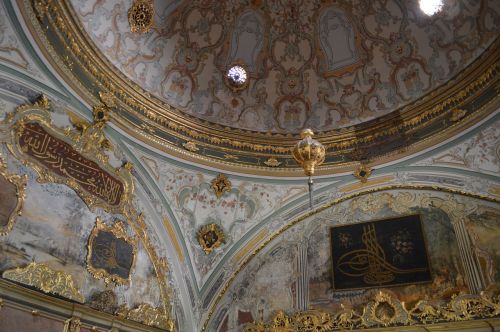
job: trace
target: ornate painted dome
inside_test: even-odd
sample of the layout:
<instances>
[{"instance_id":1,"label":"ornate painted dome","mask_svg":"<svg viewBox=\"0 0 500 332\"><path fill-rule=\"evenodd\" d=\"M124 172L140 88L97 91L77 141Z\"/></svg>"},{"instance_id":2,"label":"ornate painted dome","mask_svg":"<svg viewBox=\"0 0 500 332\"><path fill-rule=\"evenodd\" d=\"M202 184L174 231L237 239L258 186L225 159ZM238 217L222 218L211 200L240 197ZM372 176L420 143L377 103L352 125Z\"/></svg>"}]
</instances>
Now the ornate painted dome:
<instances>
[{"instance_id":1,"label":"ornate painted dome","mask_svg":"<svg viewBox=\"0 0 500 332\"><path fill-rule=\"evenodd\" d=\"M424 14L416 1L305 1L301 0L247 1L167 1L131 0L119 2L73 0L63 8L74 21L67 27L71 37L65 41L73 49L76 42L81 55L78 62L88 69L92 87L110 91L123 102L118 114L127 130L132 122L140 139L202 163L237 166L242 171L260 172L292 175L299 171L289 153L301 130L311 127L328 150L322 173L363 160L379 164L404 151L419 151L415 144L446 130L454 121L440 121L449 117L457 104L447 100L470 83L469 78L488 69L495 57L499 1L448 1L443 11L431 17Z\"/></svg>"}]
</instances>

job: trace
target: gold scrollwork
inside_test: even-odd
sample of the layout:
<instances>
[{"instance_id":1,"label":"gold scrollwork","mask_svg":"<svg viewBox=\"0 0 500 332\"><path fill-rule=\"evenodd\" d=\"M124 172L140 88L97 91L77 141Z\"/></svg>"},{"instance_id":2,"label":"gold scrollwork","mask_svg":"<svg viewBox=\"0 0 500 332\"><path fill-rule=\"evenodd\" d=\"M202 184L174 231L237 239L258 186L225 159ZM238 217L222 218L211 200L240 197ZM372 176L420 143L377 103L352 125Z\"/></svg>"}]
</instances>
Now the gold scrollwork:
<instances>
[{"instance_id":1,"label":"gold scrollwork","mask_svg":"<svg viewBox=\"0 0 500 332\"><path fill-rule=\"evenodd\" d=\"M81 322L79 318L73 317L65 321L63 332L80 332L81 324Z\"/></svg>"},{"instance_id":2,"label":"gold scrollwork","mask_svg":"<svg viewBox=\"0 0 500 332\"><path fill-rule=\"evenodd\" d=\"M268 323L260 322L245 325L243 332L288 332L327 331L349 329L356 329L410 325L418 325L430 323L460 321L498 317L500 313L500 298L492 299L483 293L479 295L459 295L452 298L449 302L442 304L432 303L426 300L420 300L412 309L407 310L404 303L384 292L380 292L359 311L343 308L335 314L317 310L298 312L289 316L282 310L277 311Z\"/></svg>"},{"instance_id":3,"label":"gold scrollwork","mask_svg":"<svg viewBox=\"0 0 500 332\"><path fill-rule=\"evenodd\" d=\"M116 314L120 317L124 318L144 324L150 326L152 326L167 330L168 331L175 331L174 323L169 317L169 316L162 312L161 308L155 308L149 304L145 303L142 303L133 309L130 309L124 304L117 309Z\"/></svg>"},{"instance_id":4,"label":"gold scrollwork","mask_svg":"<svg viewBox=\"0 0 500 332\"><path fill-rule=\"evenodd\" d=\"M75 286L72 276L62 271L54 270L42 263L31 262L29 265L23 268L17 268L5 271L2 276L3 278L26 285L32 286L41 290L46 293L52 293L81 303L85 303L85 298Z\"/></svg>"},{"instance_id":5,"label":"gold scrollwork","mask_svg":"<svg viewBox=\"0 0 500 332\"><path fill-rule=\"evenodd\" d=\"M264 164L270 167L277 167L281 165L282 163L277 160L276 158L270 157L269 159L264 162Z\"/></svg>"},{"instance_id":6,"label":"gold scrollwork","mask_svg":"<svg viewBox=\"0 0 500 332\"><path fill-rule=\"evenodd\" d=\"M190 141L187 142L182 144L185 149L192 152L196 152L200 150L199 149L194 142Z\"/></svg>"},{"instance_id":7,"label":"gold scrollwork","mask_svg":"<svg viewBox=\"0 0 500 332\"><path fill-rule=\"evenodd\" d=\"M128 284L130 280L133 268L134 267L137 253L137 239L128 237L124 228L124 224L120 221L115 222L112 227L108 227L98 216L96 219L96 223L89 237L87 247L88 251L87 258L87 270L97 279L104 279L106 284L113 282L116 284L121 285ZM106 267L113 268L120 267L117 257L118 256L116 241L108 241L109 247L102 248L98 253L94 247L96 238L97 238L100 232L105 232L112 233L117 240L122 240L131 246L132 252L131 262L130 267L121 267L128 270L128 278L125 278L117 274L113 274L106 270ZM99 255L100 260L106 262L107 266L94 266L92 263L94 254Z\"/></svg>"},{"instance_id":8,"label":"gold scrollwork","mask_svg":"<svg viewBox=\"0 0 500 332\"><path fill-rule=\"evenodd\" d=\"M51 182L65 184L74 189L90 208L101 207L110 212L122 213L125 207L129 202L133 188L133 183L130 164L126 163L121 167L115 168L110 165L105 150L112 146L104 134L104 128L109 116L109 108L104 104L96 106L93 111L94 123L90 124L78 117L70 113L70 117L75 129L68 128L64 130L58 128L53 125L49 114L50 103L46 96L41 96L37 102L20 106L6 118L6 124L11 132L11 138L7 145L12 154L26 165L31 166L37 173L39 182ZM64 153L73 148L76 154L69 159ZM49 151L57 146L58 151ZM96 171L96 166L102 169ZM82 161L88 164L83 166ZM92 162L95 167L89 166Z\"/></svg>"},{"instance_id":9,"label":"gold scrollwork","mask_svg":"<svg viewBox=\"0 0 500 332\"><path fill-rule=\"evenodd\" d=\"M231 189L231 183L227 177L223 174L219 174L218 176L211 181L211 187L218 198L222 197L225 192L229 192Z\"/></svg>"},{"instance_id":10,"label":"gold scrollwork","mask_svg":"<svg viewBox=\"0 0 500 332\"><path fill-rule=\"evenodd\" d=\"M216 223L213 223L202 226L197 234L197 239L204 252L208 255L215 249L221 246L225 241L225 237L224 233L220 227Z\"/></svg>"},{"instance_id":11,"label":"gold scrollwork","mask_svg":"<svg viewBox=\"0 0 500 332\"><path fill-rule=\"evenodd\" d=\"M131 7L128 11L128 19L130 26L131 32L140 33L144 33L149 31L153 24L154 20L154 9L153 0L135 0Z\"/></svg>"},{"instance_id":12,"label":"gold scrollwork","mask_svg":"<svg viewBox=\"0 0 500 332\"><path fill-rule=\"evenodd\" d=\"M22 175L12 174L7 171L7 165L0 152L0 177L14 186L16 190L15 194L16 196L16 204L11 211L7 211L8 215L4 216L8 219L5 224L0 224L0 236L5 235L11 230L16 220L17 216L21 215L22 208L26 195L25 193L26 189L27 175ZM3 199L4 202L8 200ZM0 178L0 183L2 180ZM1 190L6 190L5 188Z\"/></svg>"}]
</instances>

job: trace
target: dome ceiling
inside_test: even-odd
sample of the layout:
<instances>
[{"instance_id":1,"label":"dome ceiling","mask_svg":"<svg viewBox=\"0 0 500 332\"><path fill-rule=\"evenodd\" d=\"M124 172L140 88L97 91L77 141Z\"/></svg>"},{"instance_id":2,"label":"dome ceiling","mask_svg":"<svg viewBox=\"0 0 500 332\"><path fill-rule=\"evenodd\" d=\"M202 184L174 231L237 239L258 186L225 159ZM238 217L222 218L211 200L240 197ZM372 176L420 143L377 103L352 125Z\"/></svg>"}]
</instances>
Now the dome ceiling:
<instances>
[{"instance_id":1,"label":"dome ceiling","mask_svg":"<svg viewBox=\"0 0 500 332\"><path fill-rule=\"evenodd\" d=\"M317 171L324 175L353 171L362 163L373 167L413 154L435 145L470 126L494 111L495 85L500 42L497 37L500 6L498 1L448 1L443 12L430 17L423 14L416 1L173 1L131 0L116 2L88 0L34 2L28 15L40 39L38 44L65 81L90 105L98 103L103 92L114 97L112 121L128 134L156 148L182 159L228 171L271 176L302 176L303 172L290 154L303 128L312 128L326 148L325 162ZM138 32L129 16L137 4L151 5L142 18L152 15L154 21L148 32ZM247 70L247 81L235 86L226 75L233 64ZM472 103L471 95L483 95Z\"/></svg>"},{"instance_id":2,"label":"dome ceiling","mask_svg":"<svg viewBox=\"0 0 500 332\"><path fill-rule=\"evenodd\" d=\"M261 1L154 1L154 24L148 33L133 33L126 18L133 1L114 2L71 0L73 7L90 38L111 63L129 79L158 99L191 116L228 127L260 132L296 133L307 127L319 133L344 128L375 119L408 105L453 77L475 59L496 38L499 1L448 1L445 13L429 18L420 10L416 1ZM231 64L241 64L248 70L249 82L247 89L234 93L223 78Z\"/></svg>"}]
</instances>

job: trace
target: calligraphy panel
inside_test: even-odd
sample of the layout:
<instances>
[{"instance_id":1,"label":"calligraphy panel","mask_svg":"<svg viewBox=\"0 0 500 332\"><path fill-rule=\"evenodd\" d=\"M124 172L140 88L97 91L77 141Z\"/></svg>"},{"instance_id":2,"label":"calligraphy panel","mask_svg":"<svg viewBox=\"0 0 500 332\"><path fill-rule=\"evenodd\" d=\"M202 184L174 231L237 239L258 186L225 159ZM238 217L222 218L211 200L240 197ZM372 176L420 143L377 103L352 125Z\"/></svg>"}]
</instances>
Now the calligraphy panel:
<instances>
[{"instance_id":1,"label":"calligraphy panel","mask_svg":"<svg viewBox=\"0 0 500 332\"><path fill-rule=\"evenodd\" d=\"M19 132L18 143L21 151L25 153L32 159L57 175L68 180L75 181L85 192L102 200L112 207L117 207L122 203L122 199L125 191L124 184L104 170L96 163L84 157L80 154L69 144L53 136L47 132L41 124L34 122L27 122Z\"/></svg>"},{"instance_id":2,"label":"calligraphy panel","mask_svg":"<svg viewBox=\"0 0 500 332\"><path fill-rule=\"evenodd\" d=\"M136 247L136 240L127 238L121 222L116 222L113 227L108 227L98 218L95 226L89 238L88 246L87 265L87 269L91 272L93 276L99 279L103 277L106 283L113 282L120 284L127 284L135 261Z\"/></svg>"},{"instance_id":3,"label":"calligraphy panel","mask_svg":"<svg viewBox=\"0 0 500 332\"><path fill-rule=\"evenodd\" d=\"M376 287L409 284L428 282L432 281L428 260L427 252L419 215L413 215L390 219L333 227L331 232L333 274L333 288L337 290L343 290Z\"/></svg>"},{"instance_id":4,"label":"calligraphy panel","mask_svg":"<svg viewBox=\"0 0 500 332\"><path fill-rule=\"evenodd\" d=\"M10 174L5 163L0 154L0 236L5 235L11 230L14 224L16 217L21 214L23 202L25 198L26 176L22 176L14 174Z\"/></svg>"}]
</instances>

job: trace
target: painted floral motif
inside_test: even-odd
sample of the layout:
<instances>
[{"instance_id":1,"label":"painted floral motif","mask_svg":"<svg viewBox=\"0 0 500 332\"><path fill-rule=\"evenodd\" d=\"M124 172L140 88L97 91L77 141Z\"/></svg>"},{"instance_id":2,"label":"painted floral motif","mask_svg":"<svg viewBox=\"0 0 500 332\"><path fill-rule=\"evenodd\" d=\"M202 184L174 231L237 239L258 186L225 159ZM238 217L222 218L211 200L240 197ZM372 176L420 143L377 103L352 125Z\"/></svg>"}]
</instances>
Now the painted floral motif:
<instances>
[{"instance_id":1,"label":"painted floral motif","mask_svg":"<svg viewBox=\"0 0 500 332\"><path fill-rule=\"evenodd\" d=\"M290 1L155 1L155 23L148 34L132 34L123 19L133 0L118 3L93 0L70 0L90 37L110 61L129 78L155 96L189 114L225 126L260 131L283 132L298 132L307 126L318 132L347 127L376 118L408 104L444 83L473 61L497 37L500 2L492 0L448 2L442 14L428 18L419 8L417 1L362 1L340 0L335 2L294 0ZM235 93L223 82L226 71L232 63L242 63L248 68L249 84L247 89Z\"/></svg>"}]
</instances>

